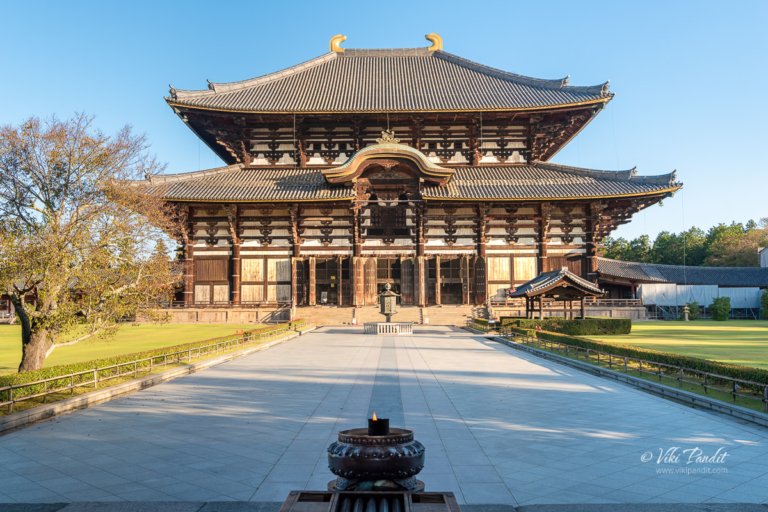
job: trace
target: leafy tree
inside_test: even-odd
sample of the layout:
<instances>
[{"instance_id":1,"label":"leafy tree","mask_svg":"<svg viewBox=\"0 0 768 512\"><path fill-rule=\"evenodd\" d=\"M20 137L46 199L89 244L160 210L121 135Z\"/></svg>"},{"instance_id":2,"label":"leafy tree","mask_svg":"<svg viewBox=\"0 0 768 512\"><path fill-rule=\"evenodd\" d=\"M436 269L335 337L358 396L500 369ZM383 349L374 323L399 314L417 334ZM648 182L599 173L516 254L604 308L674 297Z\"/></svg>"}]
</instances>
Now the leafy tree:
<instances>
[{"instance_id":1,"label":"leafy tree","mask_svg":"<svg viewBox=\"0 0 768 512\"><path fill-rule=\"evenodd\" d=\"M92 119L82 114L65 121L29 119L18 126L0 127L0 293L8 293L21 323L22 358L19 371L39 369L57 337L79 325L94 333L113 327L119 320L133 316L140 309L170 295L174 281L172 269L162 247L153 254L156 241L165 237L161 229L174 230L171 217L159 201L146 196L125 182L155 172L160 168L155 160L147 156L145 138L134 135L127 126L111 138L92 128Z\"/></svg>"},{"instance_id":2,"label":"leafy tree","mask_svg":"<svg viewBox=\"0 0 768 512\"><path fill-rule=\"evenodd\" d=\"M761 293L761 315L763 319L768 319L768 289L764 289Z\"/></svg>"},{"instance_id":3,"label":"leafy tree","mask_svg":"<svg viewBox=\"0 0 768 512\"><path fill-rule=\"evenodd\" d=\"M730 315L731 307L730 297L720 297L713 300L713 302L710 306L710 311L712 315L713 320L724 321L728 319Z\"/></svg>"},{"instance_id":4,"label":"leafy tree","mask_svg":"<svg viewBox=\"0 0 768 512\"><path fill-rule=\"evenodd\" d=\"M641 236L629 242L629 248L627 256L631 261L644 262L652 262L652 244L649 235L641 235Z\"/></svg>"}]
</instances>

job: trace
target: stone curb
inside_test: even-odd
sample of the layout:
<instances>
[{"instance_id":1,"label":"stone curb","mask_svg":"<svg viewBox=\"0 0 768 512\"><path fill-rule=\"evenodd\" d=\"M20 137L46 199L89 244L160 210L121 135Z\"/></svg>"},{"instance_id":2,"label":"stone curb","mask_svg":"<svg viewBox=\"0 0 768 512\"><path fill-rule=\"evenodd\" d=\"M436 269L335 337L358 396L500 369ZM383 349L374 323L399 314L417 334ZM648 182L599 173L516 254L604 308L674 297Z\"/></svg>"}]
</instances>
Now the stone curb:
<instances>
[{"instance_id":1,"label":"stone curb","mask_svg":"<svg viewBox=\"0 0 768 512\"><path fill-rule=\"evenodd\" d=\"M2 504L3 512L278 512L281 506L281 502L83 502L79 503L19 504ZM589 504L527 505L516 507L509 505L488 504L464 505L460 507L463 512L768 512L768 505L748 503L676 503L644 504Z\"/></svg>"},{"instance_id":2,"label":"stone curb","mask_svg":"<svg viewBox=\"0 0 768 512\"><path fill-rule=\"evenodd\" d=\"M612 379L651 393L689 405L696 408L704 409L723 414L764 427L768 427L768 415L746 408L669 386L601 367L555 354L522 344L512 342L501 337L490 335L486 335L487 338L517 350L525 351L534 355L566 365L591 374Z\"/></svg>"},{"instance_id":3,"label":"stone curb","mask_svg":"<svg viewBox=\"0 0 768 512\"><path fill-rule=\"evenodd\" d=\"M10 414L0 418L0 435L16 429L66 413L91 406L100 403L137 391L144 389L230 361L234 359L267 349L300 336L315 329L311 328L295 332L291 335L256 346L244 349L215 358L193 363L157 374L151 375L49 404L39 406L26 410Z\"/></svg>"}]
</instances>

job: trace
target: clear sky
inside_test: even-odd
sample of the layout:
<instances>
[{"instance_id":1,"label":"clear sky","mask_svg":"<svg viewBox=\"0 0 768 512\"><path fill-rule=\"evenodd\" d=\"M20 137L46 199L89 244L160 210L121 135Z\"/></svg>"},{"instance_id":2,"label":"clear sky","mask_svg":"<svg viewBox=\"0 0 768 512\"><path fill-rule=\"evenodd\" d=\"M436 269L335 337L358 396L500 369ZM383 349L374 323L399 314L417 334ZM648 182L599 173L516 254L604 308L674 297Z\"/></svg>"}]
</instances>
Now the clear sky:
<instances>
[{"instance_id":1,"label":"clear sky","mask_svg":"<svg viewBox=\"0 0 768 512\"><path fill-rule=\"evenodd\" d=\"M125 123L146 134L154 152L171 173L218 166L220 160L175 116L163 100L170 84L183 89L204 89L207 79L218 82L241 80L277 70L326 53L331 34L347 34L346 48L386 48L429 46L422 35L435 31L443 37L446 51L505 70L541 78L571 77L572 85L590 85L609 80L616 96L584 131L553 159L559 163L604 169L624 169L637 166L639 174L657 174L676 169L685 191L639 214L614 235L629 237L666 230L677 231L695 225L705 228L717 223L768 217L768 167L763 156L768 139L768 1L616 1L612 2L439 0L425 1L183 1L0 1L2 49L0 55L0 124L17 123L31 116L69 116L79 111L95 115L97 126L112 133Z\"/></svg>"}]
</instances>

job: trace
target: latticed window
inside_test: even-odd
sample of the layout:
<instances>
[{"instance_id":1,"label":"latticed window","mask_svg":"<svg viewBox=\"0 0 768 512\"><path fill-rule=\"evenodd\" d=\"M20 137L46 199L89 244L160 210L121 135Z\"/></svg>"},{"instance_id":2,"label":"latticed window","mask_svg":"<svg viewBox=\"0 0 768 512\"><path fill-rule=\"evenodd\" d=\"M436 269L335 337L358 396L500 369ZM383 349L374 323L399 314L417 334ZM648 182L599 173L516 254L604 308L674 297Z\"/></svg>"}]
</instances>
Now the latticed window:
<instances>
[{"instance_id":1,"label":"latticed window","mask_svg":"<svg viewBox=\"0 0 768 512\"><path fill-rule=\"evenodd\" d=\"M384 206L374 205L371 210L371 226L368 232L369 235L393 235L406 236L409 234L406 222L406 205L388 206Z\"/></svg>"}]
</instances>

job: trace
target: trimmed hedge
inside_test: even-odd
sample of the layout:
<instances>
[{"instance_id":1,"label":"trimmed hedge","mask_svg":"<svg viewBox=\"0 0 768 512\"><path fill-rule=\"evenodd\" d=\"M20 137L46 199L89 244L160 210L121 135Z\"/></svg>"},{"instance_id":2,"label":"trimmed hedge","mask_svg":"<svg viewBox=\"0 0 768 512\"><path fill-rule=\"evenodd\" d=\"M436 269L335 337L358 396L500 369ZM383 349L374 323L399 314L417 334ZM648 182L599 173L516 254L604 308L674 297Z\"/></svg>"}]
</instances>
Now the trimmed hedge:
<instances>
[{"instance_id":1,"label":"trimmed hedge","mask_svg":"<svg viewBox=\"0 0 768 512\"><path fill-rule=\"evenodd\" d=\"M199 348L221 342L236 339L239 334L220 337L146 351L64 365L54 366L32 371L0 376L0 387L22 384L87 371L149 358L158 358L168 354ZM244 331L243 336L265 334L275 334L303 327L306 323L302 320ZM56 387L57 380L51 384L51 388ZM14 395L22 396L17 390ZM91 378L86 376L85 381ZM30 389L30 394L35 390ZM75 384L79 383L75 379Z\"/></svg>"},{"instance_id":2,"label":"trimmed hedge","mask_svg":"<svg viewBox=\"0 0 768 512\"><path fill-rule=\"evenodd\" d=\"M578 347L597 350L615 355L635 358L657 363L662 363L738 379L756 382L762 384L768 384L768 370L712 361L683 355L625 345L619 345L546 331L540 331L532 333L537 337L544 340L558 342Z\"/></svg>"},{"instance_id":3,"label":"trimmed hedge","mask_svg":"<svg viewBox=\"0 0 768 512\"><path fill-rule=\"evenodd\" d=\"M525 329L533 329L540 328L543 330L565 334L582 336L589 335L606 335L629 334L631 331L631 319L599 318L591 318L572 320L559 317L553 317L541 319L523 319L511 317L502 317L500 321L502 325L514 326Z\"/></svg>"},{"instance_id":4,"label":"trimmed hedge","mask_svg":"<svg viewBox=\"0 0 768 512\"><path fill-rule=\"evenodd\" d=\"M730 297L720 297L713 300L712 304L710 306L710 310L713 320L720 321L725 321L729 318L731 310L731 306Z\"/></svg>"}]
</instances>

